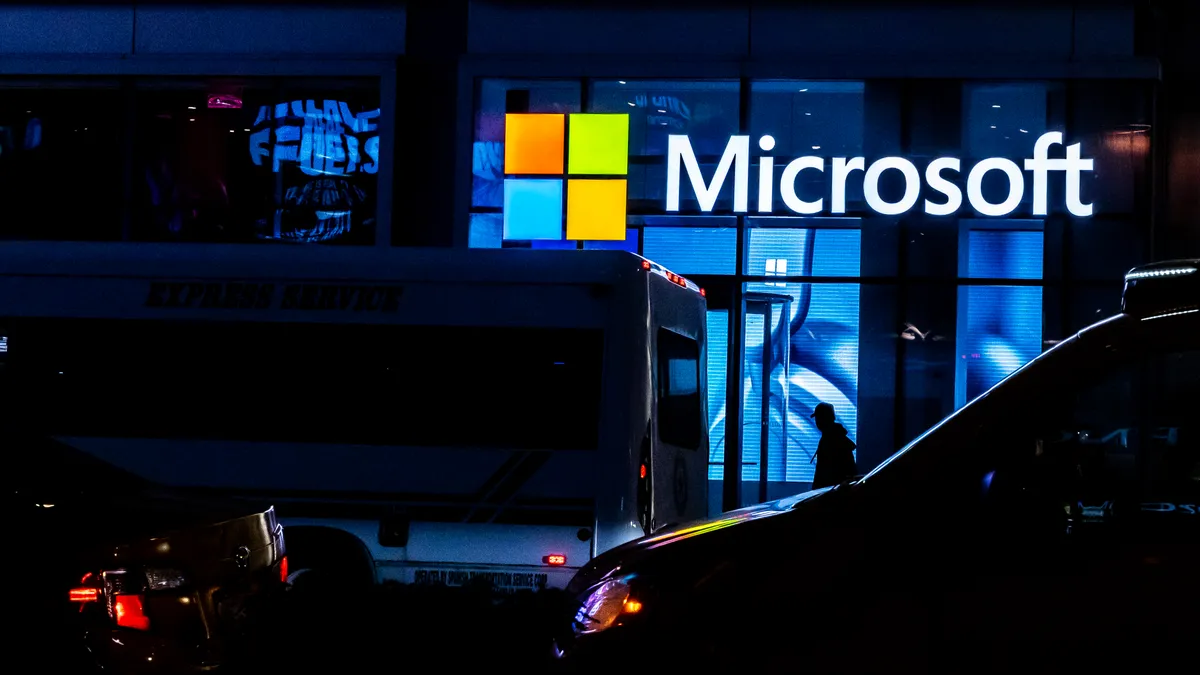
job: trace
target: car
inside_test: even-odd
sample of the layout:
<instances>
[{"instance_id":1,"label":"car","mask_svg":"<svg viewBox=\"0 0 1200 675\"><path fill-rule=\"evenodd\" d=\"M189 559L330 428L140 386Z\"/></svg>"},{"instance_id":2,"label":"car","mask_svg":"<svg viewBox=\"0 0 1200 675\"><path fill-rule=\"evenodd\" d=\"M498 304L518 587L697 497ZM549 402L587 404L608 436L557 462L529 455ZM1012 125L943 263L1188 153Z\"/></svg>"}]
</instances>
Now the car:
<instances>
[{"instance_id":1,"label":"car","mask_svg":"<svg viewBox=\"0 0 1200 675\"><path fill-rule=\"evenodd\" d=\"M1141 672L1185 661L1200 630L1200 340L1200 260L1182 260L1136 268L1127 274L1122 312L1056 345L920 436L862 478L651 535L601 555L579 571L568 586L573 612L560 623L554 649L565 671L661 669L743 672L1021 672L1130 666Z\"/></svg>"},{"instance_id":2,"label":"car","mask_svg":"<svg viewBox=\"0 0 1200 675\"><path fill-rule=\"evenodd\" d=\"M221 666L254 635L255 616L265 616L270 602L287 588L288 567L283 531L271 506L258 507L173 492L102 462L59 439L11 432L0 437L10 463L5 478L12 547L6 551L19 583L12 584L12 598L22 618L12 637L38 655L46 671L99 666L109 672L206 672Z\"/></svg>"}]
</instances>

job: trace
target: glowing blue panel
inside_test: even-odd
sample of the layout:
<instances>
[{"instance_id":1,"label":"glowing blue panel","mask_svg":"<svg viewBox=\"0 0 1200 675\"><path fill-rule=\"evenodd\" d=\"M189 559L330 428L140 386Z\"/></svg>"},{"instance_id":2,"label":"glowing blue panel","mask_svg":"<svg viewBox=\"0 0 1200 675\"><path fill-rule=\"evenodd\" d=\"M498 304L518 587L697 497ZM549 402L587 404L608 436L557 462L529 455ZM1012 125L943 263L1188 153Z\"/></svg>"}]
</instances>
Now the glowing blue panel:
<instances>
[{"instance_id":1,"label":"glowing blue panel","mask_svg":"<svg viewBox=\"0 0 1200 675\"><path fill-rule=\"evenodd\" d=\"M643 234L643 256L652 260L679 274L735 274L736 268L737 230L730 228L645 227Z\"/></svg>"},{"instance_id":2,"label":"glowing blue panel","mask_svg":"<svg viewBox=\"0 0 1200 675\"><path fill-rule=\"evenodd\" d=\"M527 179L505 179L504 184L504 216L503 239L511 240L563 239L563 182L559 180Z\"/></svg>"},{"instance_id":3,"label":"glowing blue panel","mask_svg":"<svg viewBox=\"0 0 1200 675\"><path fill-rule=\"evenodd\" d=\"M723 478L724 445L724 429L727 371L728 339L728 312L724 310L709 310L707 314L707 329L706 334L708 406L710 437L709 479L719 481Z\"/></svg>"},{"instance_id":4,"label":"glowing blue panel","mask_svg":"<svg viewBox=\"0 0 1200 675\"><path fill-rule=\"evenodd\" d=\"M485 213L483 214L471 214L470 218L468 242L469 248L502 248L503 218L501 214Z\"/></svg>"},{"instance_id":5,"label":"glowing blue panel","mask_svg":"<svg viewBox=\"0 0 1200 675\"><path fill-rule=\"evenodd\" d=\"M818 229L816 233L815 249L812 276L858 277L861 272L861 231L857 229Z\"/></svg>"},{"instance_id":6,"label":"glowing blue panel","mask_svg":"<svg viewBox=\"0 0 1200 675\"><path fill-rule=\"evenodd\" d=\"M861 234L858 229L813 229L773 228L749 228L746 261L746 273L755 276L860 276Z\"/></svg>"},{"instance_id":7,"label":"glowing blue panel","mask_svg":"<svg viewBox=\"0 0 1200 675\"><path fill-rule=\"evenodd\" d=\"M971 230L968 235L968 261L964 276L968 278L1041 279L1043 272L1043 253L1044 233L1040 231L1016 230Z\"/></svg>"},{"instance_id":8,"label":"glowing blue panel","mask_svg":"<svg viewBox=\"0 0 1200 675\"><path fill-rule=\"evenodd\" d=\"M959 288L958 353L956 380L956 407L960 407L986 391L1005 377L1038 355L1042 346L1042 288L1009 286L968 286Z\"/></svg>"},{"instance_id":9,"label":"glowing blue panel","mask_svg":"<svg viewBox=\"0 0 1200 675\"><path fill-rule=\"evenodd\" d=\"M548 250L577 250L578 246L576 241L558 240L534 240L530 242L531 249Z\"/></svg>"},{"instance_id":10,"label":"glowing blue panel","mask_svg":"<svg viewBox=\"0 0 1200 675\"><path fill-rule=\"evenodd\" d=\"M639 230L630 227L627 231L627 235L625 241L584 241L584 248L587 250L623 250L638 254L640 234Z\"/></svg>"},{"instance_id":11,"label":"glowing blue panel","mask_svg":"<svg viewBox=\"0 0 1200 675\"><path fill-rule=\"evenodd\" d=\"M742 445L745 459L757 461L760 439L762 387L770 387L769 425L772 445L768 448L768 480L810 483L816 466L810 463L820 435L809 416L818 402L829 402L852 439L857 440L859 333L859 284L795 283L776 285L771 282L748 283L745 290L792 296L789 315L784 317L781 304L774 309L771 318L772 328L789 337L787 351L775 350L767 356L767 383L763 383L763 330L761 314L746 317L746 376L744 385ZM719 333L710 315L709 336L710 440L713 462L722 461L725 436L725 382L724 351L719 365L711 355L719 343L724 350L724 332ZM757 466L743 467L742 480L758 480ZM710 467L710 479L720 477L719 467ZM786 428L786 443L780 430ZM720 386L718 399L713 387Z\"/></svg>"}]
</instances>

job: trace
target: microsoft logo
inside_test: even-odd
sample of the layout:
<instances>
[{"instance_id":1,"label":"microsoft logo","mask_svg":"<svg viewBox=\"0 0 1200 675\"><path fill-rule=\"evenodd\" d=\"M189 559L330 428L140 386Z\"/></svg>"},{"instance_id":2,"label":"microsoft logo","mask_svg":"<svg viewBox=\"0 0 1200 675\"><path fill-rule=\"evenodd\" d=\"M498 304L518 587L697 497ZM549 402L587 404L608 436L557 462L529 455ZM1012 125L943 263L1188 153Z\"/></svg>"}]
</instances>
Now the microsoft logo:
<instances>
[{"instance_id":1,"label":"microsoft logo","mask_svg":"<svg viewBox=\"0 0 1200 675\"><path fill-rule=\"evenodd\" d=\"M507 114L505 122L503 236L506 240L563 240L571 240L625 240L626 234L629 116L624 114Z\"/></svg>"}]
</instances>

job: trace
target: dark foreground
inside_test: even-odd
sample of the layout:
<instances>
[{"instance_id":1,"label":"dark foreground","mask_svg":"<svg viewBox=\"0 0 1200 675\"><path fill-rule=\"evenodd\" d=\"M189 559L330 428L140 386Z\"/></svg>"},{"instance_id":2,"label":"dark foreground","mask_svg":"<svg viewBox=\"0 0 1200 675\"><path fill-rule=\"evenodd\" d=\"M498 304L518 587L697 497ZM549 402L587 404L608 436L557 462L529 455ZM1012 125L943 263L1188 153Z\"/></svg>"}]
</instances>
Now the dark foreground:
<instances>
[{"instance_id":1,"label":"dark foreground","mask_svg":"<svg viewBox=\"0 0 1200 675\"><path fill-rule=\"evenodd\" d=\"M390 667L407 670L413 667L459 672L469 668L501 669L507 672L543 672L552 666L552 636L555 624L563 615L566 596L558 590L518 593L495 602L488 587L459 588L389 585L358 592L289 592L255 627L247 650L231 655L229 664L234 672L264 672L264 668L286 673L309 672L371 672Z\"/></svg>"}]
</instances>

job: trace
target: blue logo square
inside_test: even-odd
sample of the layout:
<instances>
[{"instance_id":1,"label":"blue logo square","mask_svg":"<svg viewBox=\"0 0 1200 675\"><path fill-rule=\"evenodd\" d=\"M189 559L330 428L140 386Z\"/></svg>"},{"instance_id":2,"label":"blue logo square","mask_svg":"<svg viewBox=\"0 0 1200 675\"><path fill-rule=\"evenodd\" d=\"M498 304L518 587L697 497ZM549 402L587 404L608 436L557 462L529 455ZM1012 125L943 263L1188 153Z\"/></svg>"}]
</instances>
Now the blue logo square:
<instances>
[{"instance_id":1,"label":"blue logo square","mask_svg":"<svg viewBox=\"0 0 1200 675\"><path fill-rule=\"evenodd\" d=\"M503 239L508 240L538 240L563 238L563 181L542 179L504 179L504 210Z\"/></svg>"}]
</instances>

